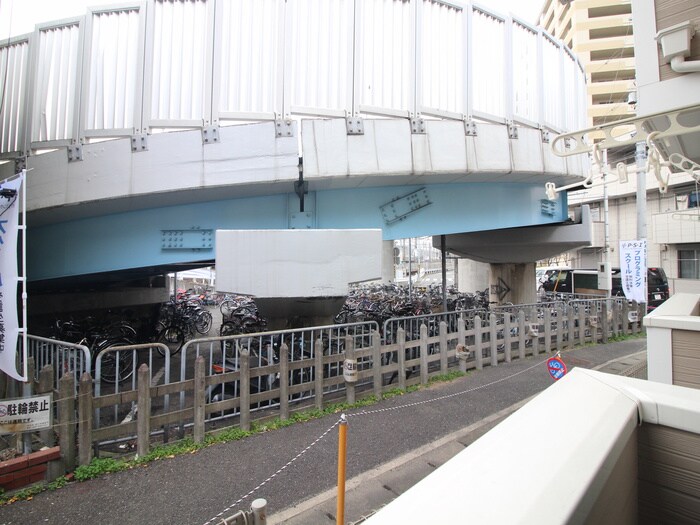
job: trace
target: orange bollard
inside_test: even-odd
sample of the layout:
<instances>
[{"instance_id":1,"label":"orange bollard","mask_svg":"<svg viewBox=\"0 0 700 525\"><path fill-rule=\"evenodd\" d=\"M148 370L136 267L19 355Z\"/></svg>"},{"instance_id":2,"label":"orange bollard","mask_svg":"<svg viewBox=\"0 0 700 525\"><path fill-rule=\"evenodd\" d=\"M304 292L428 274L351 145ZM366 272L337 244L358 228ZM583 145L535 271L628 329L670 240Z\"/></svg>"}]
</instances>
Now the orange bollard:
<instances>
[{"instance_id":1,"label":"orange bollard","mask_svg":"<svg viewBox=\"0 0 700 525\"><path fill-rule=\"evenodd\" d=\"M344 525L345 497L346 457L347 435L347 420L345 414L342 414L339 429L338 452L337 498L336 521L336 525Z\"/></svg>"}]
</instances>

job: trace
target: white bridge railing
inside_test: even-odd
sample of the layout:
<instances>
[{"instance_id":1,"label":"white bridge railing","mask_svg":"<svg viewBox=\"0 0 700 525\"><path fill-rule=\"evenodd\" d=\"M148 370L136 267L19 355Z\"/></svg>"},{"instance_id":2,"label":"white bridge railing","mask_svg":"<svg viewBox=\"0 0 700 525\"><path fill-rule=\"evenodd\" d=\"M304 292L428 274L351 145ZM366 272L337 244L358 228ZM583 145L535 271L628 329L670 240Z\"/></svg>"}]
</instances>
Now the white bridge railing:
<instances>
[{"instance_id":1,"label":"white bridge railing","mask_svg":"<svg viewBox=\"0 0 700 525\"><path fill-rule=\"evenodd\" d=\"M156 129L202 128L205 139L216 140L216 128L224 122L277 120L282 129L295 116L346 117L373 115L418 119L428 117L464 120L467 126L472 119L537 127L558 131L582 128L585 115L585 76L580 64L564 45L523 21L499 15L471 3L431 0L148 0L88 10L84 16L37 26L33 33L5 41L0 46L0 71L6 80L0 85L0 158L16 158L44 148L71 147L105 137L131 137L135 152L144 136Z\"/></svg>"}]
</instances>

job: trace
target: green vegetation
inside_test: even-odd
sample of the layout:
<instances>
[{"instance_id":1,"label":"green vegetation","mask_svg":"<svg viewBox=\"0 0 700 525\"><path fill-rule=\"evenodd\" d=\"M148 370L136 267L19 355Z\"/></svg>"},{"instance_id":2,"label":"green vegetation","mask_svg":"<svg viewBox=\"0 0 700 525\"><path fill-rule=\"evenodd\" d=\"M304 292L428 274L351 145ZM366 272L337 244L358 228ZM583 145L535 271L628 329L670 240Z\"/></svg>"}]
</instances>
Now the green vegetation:
<instances>
[{"instance_id":1,"label":"green vegetation","mask_svg":"<svg viewBox=\"0 0 700 525\"><path fill-rule=\"evenodd\" d=\"M171 444L154 446L147 455L131 459L97 458L93 459L90 464L78 467L72 475L63 476L50 483L40 483L8 495L0 490L0 505L8 504L17 501L30 499L35 495L46 490L55 490L62 487L72 480L84 481L104 475L129 469L167 458L173 458L179 455L195 453L202 448L221 443L239 440L258 433L272 431L353 409L371 406L382 400L404 395L429 387L434 384L451 382L469 374L455 370L443 374L430 377L428 385L413 385L404 389L394 388L383 393L380 399L373 395L366 396L352 404L344 403L330 404L322 409L314 408L294 413L287 419L276 418L265 422L252 422L249 432L233 426L216 433L207 434L202 444L195 443L193 439L187 438ZM644 331L636 334L620 335L608 338L608 342L617 342L646 337ZM597 342L578 346L586 346L601 344Z\"/></svg>"},{"instance_id":2,"label":"green vegetation","mask_svg":"<svg viewBox=\"0 0 700 525\"><path fill-rule=\"evenodd\" d=\"M239 440L258 433L272 431L353 409L371 406L382 400L417 391L430 385L442 382L449 382L466 374L456 371L432 377L426 386L416 385L408 387L404 390L395 388L383 394L380 399L373 395L366 396L354 403L336 403L328 405L322 409L314 408L294 413L286 420L276 418L266 422L252 422L250 432L236 427L227 428L219 432L206 435L203 443L195 443L192 438L187 438L171 444L153 446L147 455L130 459L102 458L94 458L89 464L77 467L72 475L63 476L50 483L39 483L16 492L10 495L0 492L0 506L22 500L30 500L34 495L47 490L55 490L64 486L73 479L79 482L90 480L106 474L123 471L166 458L173 458L179 455L195 453L202 448L221 443Z\"/></svg>"}]
</instances>

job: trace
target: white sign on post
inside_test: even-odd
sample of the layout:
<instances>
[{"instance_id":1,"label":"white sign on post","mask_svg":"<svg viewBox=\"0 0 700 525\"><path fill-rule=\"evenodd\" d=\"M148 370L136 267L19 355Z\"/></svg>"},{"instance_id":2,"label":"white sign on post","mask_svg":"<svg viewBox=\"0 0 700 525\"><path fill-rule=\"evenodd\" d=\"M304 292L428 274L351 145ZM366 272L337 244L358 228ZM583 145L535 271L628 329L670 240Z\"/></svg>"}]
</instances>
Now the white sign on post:
<instances>
[{"instance_id":1,"label":"white sign on post","mask_svg":"<svg viewBox=\"0 0 700 525\"><path fill-rule=\"evenodd\" d=\"M632 240L630 241L620 241L620 260L622 287L626 298L631 301L633 300L639 303L647 303L647 263L646 259L647 251L646 240Z\"/></svg>"},{"instance_id":2,"label":"white sign on post","mask_svg":"<svg viewBox=\"0 0 700 525\"><path fill-rule=\"evenodd\" d=\"M0 434L11 433L17 433L51 428L52 424L52 395L48 394L27 398L5 399L0 401Z\"/></svg>"},{"instance_id":3,"label":"white sign on post","mask_svg":"<svg viewBox=\"0 0 700 525\"><path fill-rule=\"evenodd\" d=\"M343 370L344 380L347 382L356 382L358 378L357 375L357 363L356 359L344 359L344 365Z\"/></svg>"}]
</instances>

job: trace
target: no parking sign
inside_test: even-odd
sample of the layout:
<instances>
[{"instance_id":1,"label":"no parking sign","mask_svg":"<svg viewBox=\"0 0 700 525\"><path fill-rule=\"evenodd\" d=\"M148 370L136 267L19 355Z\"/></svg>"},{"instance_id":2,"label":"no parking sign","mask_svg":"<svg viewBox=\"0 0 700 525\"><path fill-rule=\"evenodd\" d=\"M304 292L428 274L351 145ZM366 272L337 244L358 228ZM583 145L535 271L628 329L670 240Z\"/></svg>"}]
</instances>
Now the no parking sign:
<instances>
[{"instance_id":1,"label":"no parking sign","mask_svg":"<svg viewBox=\"0 0 700 525\"><path fill-rule=\"evenodd\" d=\"M547 360L547 368L550 375L555 381L563 377L567 372L567 368L565 364L561 358L557 357L553 357Z\"/></svg>"}]
</instances>

